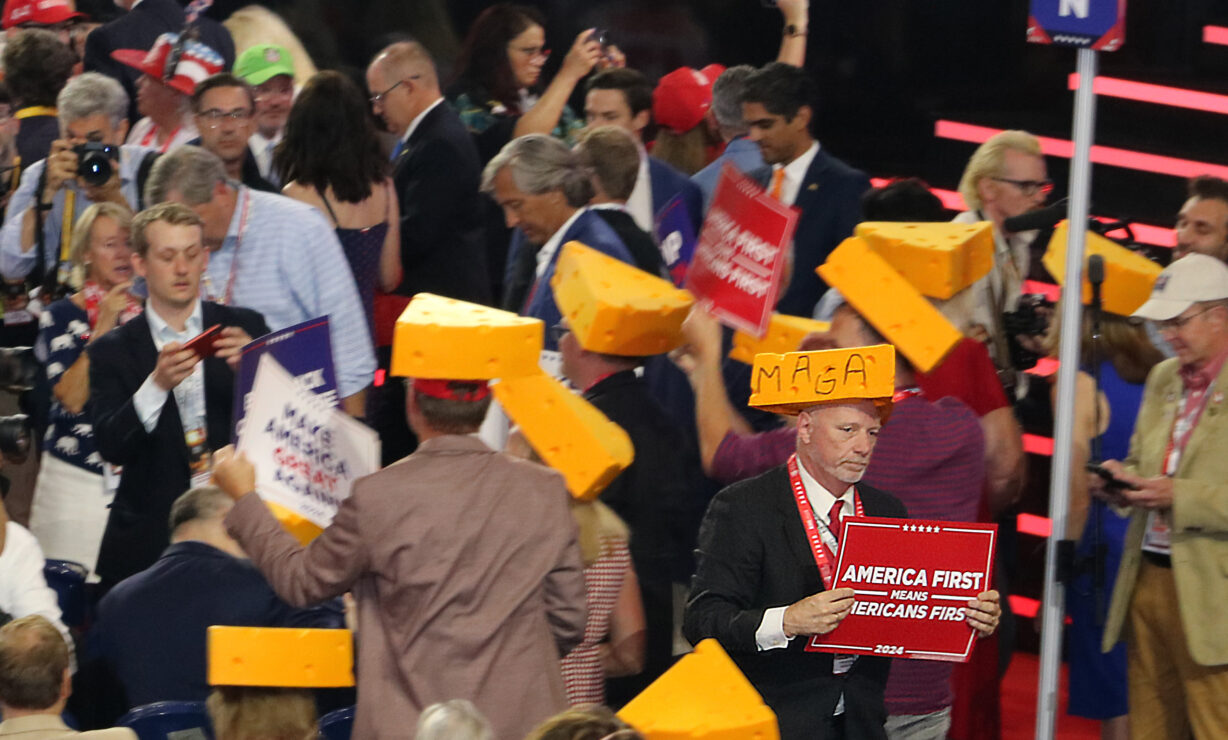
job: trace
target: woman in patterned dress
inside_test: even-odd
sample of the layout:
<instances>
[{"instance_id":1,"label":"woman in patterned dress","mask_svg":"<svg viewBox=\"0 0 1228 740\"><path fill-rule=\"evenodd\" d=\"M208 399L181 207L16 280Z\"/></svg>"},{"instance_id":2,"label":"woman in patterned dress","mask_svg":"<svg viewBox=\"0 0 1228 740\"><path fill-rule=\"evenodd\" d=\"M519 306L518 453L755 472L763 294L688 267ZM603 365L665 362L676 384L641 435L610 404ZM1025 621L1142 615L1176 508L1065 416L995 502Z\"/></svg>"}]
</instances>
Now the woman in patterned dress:
<instances>
[{"instance_id":1,"label":"woman in patterned dress","mask_svg":"<svg viewBox=\"0 0 1228 740\"><path fill-rule=\"evenodd\" d=\"M129 292L133 278L129 240L130 211L121 205L107 202L92 205L83 212L73 231L70 257L76 269L85 273L79 292L50 304L41 315L36 351L44 366L53 395L39 474L31 509L30 526L47 558L78 562L93 572L115 487L104 482L104 463L96 450L89 413L89 358L84 348L92 341L142 312L142 302Z\"/></svg>"},{"instance_id":2,"label":"woman in patterned dress","mask_svg":"<svg viewBox=\"0 0 1228 740\"><path fill-rule=\"evenodd\" d=\"M579 543L585 567L587 622L582 642L565 657L561 664L568 702L572 706L605 703L605 677L637 674L643 669L646 628L638 582L631 564L628 546L628 529L613 511L599 501L583 502L572 500L572 511L579 528Z\"/></svg>"}]
</instances>

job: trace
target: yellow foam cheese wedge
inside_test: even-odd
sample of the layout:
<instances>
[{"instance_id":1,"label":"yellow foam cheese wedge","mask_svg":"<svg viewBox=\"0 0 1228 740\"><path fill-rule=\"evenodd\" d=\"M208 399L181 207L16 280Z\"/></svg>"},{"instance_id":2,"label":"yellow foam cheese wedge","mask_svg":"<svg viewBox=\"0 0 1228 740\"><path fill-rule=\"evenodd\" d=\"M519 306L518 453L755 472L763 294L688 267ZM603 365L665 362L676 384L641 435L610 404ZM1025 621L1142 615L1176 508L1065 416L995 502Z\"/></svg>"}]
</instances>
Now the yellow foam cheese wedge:
<instances>
[{"instance_id":1,"label":"yellow foam cheese wedge","mask_svg":"<svg viewBox=\"0 0 1228 740\"><path fill-rule=\"evenodd\" d=\"M352 632L342 629L305 629L220 626L216 625L208 628L208 684L215 686L259 686L305 688L345 687L354 685Z\"/></svg>"},{"instance_id":2,"label":"yellow foam cheese wedge","mask_svg":"<svg viewBox=\"0 0 1228 740\"><path fill-rule=\"evenodd\" d=\"M915 369L924 373L933 369L961 338L960 332L881 256L870 249L866 241L859 237L850 237L842 242L817 269L818 274L831 286L837 289L857 312L911 362Z\"/></svg>"},{"instance_id":3,"label":"yellow foam cheese wedge","mask_svg":"<svg viewBox=\"0 0 1228 740\"><path fill-rule=\"evenodd\" d=\"M782 354L798 350L802 340L809 334L830 331L830 323L818 321L809 318L773 313L765 336L761 339L740 330L734 332L732 346L728 358L748 364L752 364L756 355L762 353Z\"/></svg>"},{"instance_id":4,"label":"yellow foam cheese wedge","mask_svg":"<svg viewBox=\"0 0 1228 740\"><path fill-rule=\"evenodd\" d=\"M1162 269L1158 264L1102 236L1088 232L1087 237L1085 255L1099 254L1104 258L1105 276L1101 291L1103 310L1122 316L1129 316L1149 298L1154 284ZM1054 232L1042 260L1043 264L1059 284L1065 285L1066 251L1069 234L1068 221L1063 221ZM1090 304L1092 295L1091 285L1087 278L1087 265L1085 256L1082 298L1084 304Z\"/></svg>"},{"instance_id":5,"label":"yellow foam cheese wedge","mask_svg":"<svg viewBox=\"0 0 1228 740\"><path fill-rule=\"evenodd\" d=\"M752 368L749 406L791 415L821 403L865 399L874 400L882 415L888 410L894 393L895 353L892 345L884 345L780 354L761 354L756 356Z\"/></svg>"},{"instance_id":6,"label":"yellow foam cheese wedge","mask_svg":"<svg viewBox=\"0 0 1228 740\"><path fill-rule=\"evenodd\" d=\"M635 728L649 740L778 740L779 732L775 715L715 639L700 641L693 652L683 657L621 710L617 716Z\"/></svg>"},{"instance_id":7,"label":"yellow foam cheese wedge","mask_svg":"<svg viewBox=\"0 0 1228 740\"><path fill-rule=\"evenodd\" d=\"M274 502L266 500L264 502L274 516L288 532L296 538L301 545L305 546L324 531L320 527L293 511Z\"/></svg>"},{"instance_id":8,"label":"yellow foam cheese wedge","mask_svg":"<svg viewBox=\"0 0 1228 740\"><path fill-rule=\"evenodd\" d=\"M546 464L562 474L569 492L579 500L592 500L634 460L634 448L626 432L591 404L548 375L540 372L536 375L502 379L493 386L494 395L512 421L518 425L530 445Z\"/></svg>"},{"instance_id":9,"label":"yellow foam cheese wedge","mask_svg":"<svg viewBox=\"0 0 1228 740\"><path fill-rule=\"evenodd\" d=\"M396 321L390 373L397 376L461 380L484 380L538 373L538 363L544 340L544 324L538 319L519 316L513 313L427 293L418 293Z\"/></svg>"},{"instance_id":10,"label":"yellow foam cheese wedge","mask_svg":"<svg viewBox=\"0 0 1228 740\"><path fill-rule=\"evenodd\" d=\"M695 300L691 294L667 281L572 240L563 246L551 283L556 303L581 347L589 351L626 356L648 356L670 351L682 343L681 326Z\"/></svg>"},{"instance_id":11,"label":"yellow foam cheese wedge","mask_svg":"<svg viewBox=\"0 0 1228 740\"><path fill-rule=\"evenodd\" d=\"M940 299L948 299L988 273L993 263L994 240L991 222L985 221L972 224L916 222L863 222L856 227L854 235L863 238L867 244L924 295Z\"/></svg>"}]
</instances>

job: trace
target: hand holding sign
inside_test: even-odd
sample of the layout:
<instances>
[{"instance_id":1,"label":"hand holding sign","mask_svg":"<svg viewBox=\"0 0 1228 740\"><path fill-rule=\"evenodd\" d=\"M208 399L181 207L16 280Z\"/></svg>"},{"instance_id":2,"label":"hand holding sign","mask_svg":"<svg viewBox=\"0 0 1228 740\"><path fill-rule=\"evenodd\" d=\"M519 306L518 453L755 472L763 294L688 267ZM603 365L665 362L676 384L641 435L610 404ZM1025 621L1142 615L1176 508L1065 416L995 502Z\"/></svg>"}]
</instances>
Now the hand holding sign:
<instances>
[{"instance_id":1,"label":"hand holding sign","mask_svg":"<svg viewBox=\"0 0 1228 740\"><path fill-rule=\"evenodd\" d=\"M999 623L1001 612L999 592L994 589L978 593L977 598L969 601L966 616L967 623L977 631L980 637L987 637L993 634Z\"/></svg>"},{"instance_id":2,"label":"hand holding sign","mask_svg":"<svg viewBox=\"0 0 1228 740\"><path fill-rule=\"evenodd\" d=\"M231 499L236 500L247 494L255 491L256 472L254 466L243 453L237 453L233 445L228 445L213 453L212 483L228 495Z\"/></svg>"},{"instance_id":3,"label":"hand holding sign","mask_svg":"<svg viewBox=\"0 0 1228 740\"><path fill-rule=\"evenodd\" d=\"M853 609L855 592L852 588L839 588L818 593L801 600L787 607L783 616L783 630L787 637L802 635L820 635L831 633Z\"/></svg>"}]
</instances>

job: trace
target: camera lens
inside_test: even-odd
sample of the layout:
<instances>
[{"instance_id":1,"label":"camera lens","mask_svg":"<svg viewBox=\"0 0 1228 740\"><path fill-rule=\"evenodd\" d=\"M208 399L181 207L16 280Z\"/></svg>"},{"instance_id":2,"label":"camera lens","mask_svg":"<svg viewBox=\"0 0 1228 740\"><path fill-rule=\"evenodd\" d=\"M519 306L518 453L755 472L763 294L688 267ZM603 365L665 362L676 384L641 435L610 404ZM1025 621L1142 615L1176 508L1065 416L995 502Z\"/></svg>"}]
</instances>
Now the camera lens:
<instances>
[{"instance_id":1,"label":"camera lens","mask_svg":"<svg viewBox=\"0 0 1228 740\"><path fill-rule=\"evenodd\" d=\"M93 186L100 186L108 181L112 174L112 164L110 158L104 153L100 151L90 151L80 158L77 173L80 178L86 183Z\"/></svg>"},{"instance_id":2,"label":"camera lens","mask_svg":"<svg viewBox=\"0 0 1228 740\"><path fill-rule=\"evenodd\" d=\"M14 415L0 417L0 452L10 457L16 462L24 461L30 452L32 441L31 425L26 414L16 414Z\"/></svg>"}]
</instances>

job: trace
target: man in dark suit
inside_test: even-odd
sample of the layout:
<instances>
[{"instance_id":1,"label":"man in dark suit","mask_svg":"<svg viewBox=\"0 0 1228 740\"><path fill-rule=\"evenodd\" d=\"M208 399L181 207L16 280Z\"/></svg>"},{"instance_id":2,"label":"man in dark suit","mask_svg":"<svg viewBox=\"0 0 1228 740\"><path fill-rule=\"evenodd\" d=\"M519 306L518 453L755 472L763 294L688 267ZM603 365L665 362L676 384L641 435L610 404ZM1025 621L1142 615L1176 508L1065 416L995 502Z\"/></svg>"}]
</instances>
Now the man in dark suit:
<instances>
[{"instance_id":1,"label":"man in dark suit","mask_svg":"<svg viewBox=\"0 0 1228 740\"><path fill-rule=\"evenodd\" d=\"M143 211L132 220L133 269L146 280L149 292L145 313L89 345L91 398L98 449L105 460L124 467L101 545L97 570L105 584L113 584L153 564L168 538L168 517L173 501L196 481L207 479L210 453L230 440L234 375L240 349L252 339L269 332L263 318L254 311L200 301L198 288L209 256L203 243L201 218L184 205L165 203ZM214 325L221 325L211 354L185 347L184 343Z\"/></svg>"},{"instance_id":2,"label":"man in dark suit","mask_svg":"<svg viewBox=\"0 0 1228 740\"><path fill-rule=\"evenodd\" d=\"M404 297L427 291L457 299L486 304L491 303L479 189L481 166L473 140L453 109L443 100L433 59L417 42L400 42L383 49L368 66L367 77L373 108L398 139L393 155L395 185L399 196L404 280L396 292Z\"/></svg>"},{"instance_id":3,"label":"man in dark suit","mask_svg":"<svg viewBox=\"0 0 1228 740\"><path fill-rule=\"evenodd\" d=\"M129 97L130 102L129 121L134 122L140 117L136 109L137 92L136 83L142 72L113 60L111 52L120 49L150 49L161 34L182 31L185 24L185 14L182 4L176 0L116 0L116 5L129 12L92 31L85 41L84 66L87 71L97 71L120 81ZM233 67L235 59L234 43L229 33L221 24L204 17L197 20L201 42L222 55L225 69Z\"/></svg>"},{"instance_id":4,"label":"man in dark suit","mask_svg":"<svg viewBox=\"0 0 1228 740\"><path fill-rule=\"evenodd\" d=\"M192 489L175 500L170 515L171 543L155 564L115 586L99 603L98 617L90 633L90 658L100 659L124 688L125 709L158 701L204 701L211 690L206 675L206 632L210 625L269 627L344 628L343 612L339 600L308 609L295 609L280 599L225 528L222 521L233 505L229 497L218 488L208 486ZM158 634L158 650L149 650L150 634Z\"/></svg>"},{"instance_id":5,"label":"man in dark suit","mask_svg":"<svg viewBox=\"0 0 1228 740\"><path fill-rule=\"evenodd\" d=\"M713 501L700 528L697 567L684 618L684 634L692 642L715 636L777 715L782 740L806 738L886 739L884 694L890 659L804 651L807 636L832 632L851 611L854 601L852 588L831 589L843 516L906 517L906 509L894 496L859 483L870 460L883 415L890 409L894 374L879 364L872 368L862 393L850 393L840 400L824 401L819 394L767 409L797 414L797 451L787 464L722 490ZM1000 614L996 592L986 592L968 603L968 623L984 634L994 631ZM823 366L825 352L812 352L813 367ZM818 541L812 545L807 530L813 531Z\"/></svg>"},{"instance_id":6,"label":"man in dark suit","mask_svg":"<svg viewBox=\"0 0 1228 740\"><path fill-rule=\"evenodd\" d=\"M588 127L610 125L619 126L633 135L640 149L640 164L634 188L628 199L628 209L640 228L653 232L655 218L675 196L680 195L698 235L703 216L703 194L687 176L643 150L643 132L651 121L652 99L652 84L638 71L626 68L612 68L598 74L588 81L585 102L585 114Z\"/></svg>"},{"instance_id":7,"label":"man in dark suit","mask_svg":"<svg viewBox=\"0 0 1228 740\"><path fill-rule=\"evenodd\" d=\"M867 176L826 152L812 136L811 127L817 90L813 81L803 69L773 61L746 80L742 106L750 137L759 147L765 162L772 166L750 173L779 201L800 211L793 242L791 279L784 289L776 307L778 312L809 317L828 286L814 272L839 243L849 236L860 219L860 196L871 187Z\"/></svg>"},{"instance_id":8,"label":"man in dark suit","mask_svg":"<svg viewBox=\"0 0 1228 740\"><path fill-rule=\"evenodd\" d=\"M487 165L483 174L482 191L490 194L503 210L507 226L514 229L509 254L503 306L508 310L540 319L550 328L559 322L561 313L555 302L551 282L562 245L574 240L629 264L635 264L632 256L612 228L587 206L594 194L591 178L575 153L559 140L535 133L510 141ZM553 336L547 336L545 350L557 352L557 343Z\"/></svg>"}]
</instances>

